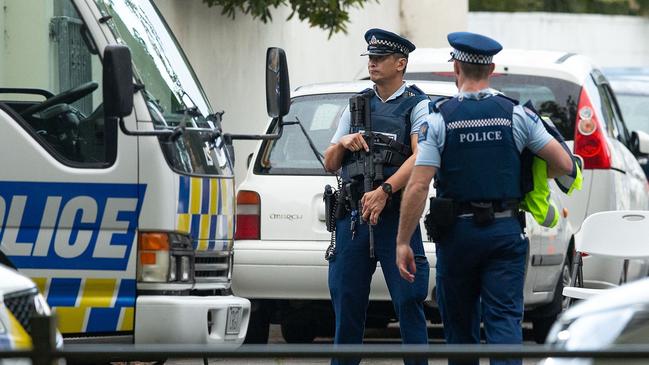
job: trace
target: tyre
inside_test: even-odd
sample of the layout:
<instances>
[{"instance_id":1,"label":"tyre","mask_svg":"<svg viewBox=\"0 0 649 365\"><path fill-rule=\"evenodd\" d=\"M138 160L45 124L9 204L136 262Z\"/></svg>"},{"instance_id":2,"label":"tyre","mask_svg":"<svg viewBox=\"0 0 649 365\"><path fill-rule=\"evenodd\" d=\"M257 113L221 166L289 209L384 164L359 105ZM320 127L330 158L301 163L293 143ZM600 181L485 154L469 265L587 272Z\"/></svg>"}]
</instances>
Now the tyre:
<instances>
[{"instance_id":1,"label":"tyre","mask_svg":"<svg viewBox=\"0 0 649 365\"><path fill-rule=\"evenodd\" d=\"M253 307L256 307L251 313L246 336L244 343L249 344L268 344L271 312L262 303L258 302L253 303Z\"/></svg>"},{"instance_id":2,"label":"tyre","mask_svg":"<svg viewBox=\"0 0 649 365\"><path fill-rule=\"evenodd\" d=\"M570 303L569 298L564 297L562 293L565 285L570 285L571 275L571 267L570 260L566 259L562 268L561 273L556 285L552 302L549 303L535 310L535 314L532 320L532 332L535 343L543 344L552 326L560 313L567 308Z\"/></svg>"}]
</instances>

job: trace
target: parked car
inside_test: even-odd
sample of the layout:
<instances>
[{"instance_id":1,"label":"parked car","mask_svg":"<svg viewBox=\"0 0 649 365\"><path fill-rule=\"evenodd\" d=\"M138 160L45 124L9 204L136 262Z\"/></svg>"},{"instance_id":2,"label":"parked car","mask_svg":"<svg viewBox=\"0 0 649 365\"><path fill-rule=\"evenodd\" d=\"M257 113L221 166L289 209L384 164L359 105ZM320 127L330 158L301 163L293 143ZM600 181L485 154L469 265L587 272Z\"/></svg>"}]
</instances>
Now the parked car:
<instances>
[{"instance_id":1,"label":"parked car","mask_svg":"<svg viewBox=\"0 0 649 365\"><path fill-rule=\"evenodd\" d=\"M611 81L611 85L620 106L622 115L629 129L649 133L649 68L608 68L603 70L608 79ZM638 160L644 171L646 176L649 177L649 160L647 155L639 155Z\"/></svg>"},{"instance_id":2,"label":"parked car","mask_svg":"<svg viewBox=\"0 0 649 365\"><path fill-rule=\"evenodd\" d=\"M50 308L33 281L11 268L0 263L0 350L26 350L32 348L31 327L31 319L33 315L51 315ZM0 359L0 365L31 364L28 359ZM59 349L64 345L62 337L58 331L56 344Z\"/></svg>"},{"instance_id":3,"label":"parked car","mask_svg":"<svg viewBox=\"0 0 649 365\"><path fill-rule=\"evenodd\" d=\"M644 173L632 151L635 144L620 111L610 84L599 68L586 57L577 54L553 51L511 50L504 49L494 57L495 71L491 79L491 86L522 102L531 101L540 113L551 118L576 155L580 155L584 159L583 188L570 196L560 195L569 212L570 227L576 231L587 216L593 213L608 210L646 210L649 206L648 186ZM646 260L633 260L626 271L623 260L609 261L586 256L584 260L584 279L586 287L603 288L618 284L625 272L629 278L646 276L649 266ZM406 77L412 80L454 81L453 64L448 62L450 49L418 49L410 55ZM554 251L567 257L560 261L572 261L572 244L568 252ZM640 136L640 143L647 143L646 136Z\"/></svg>"},{"instance_id":4,"label":"parked car","mask_svg":"<svg viewBox=\"0 0 649 365\"><path fill-rule=\"evenodd\" d=\"M552 328L546 342L553 349L561 349L579 351L604 349L611 345L649 345L649 277L638 281L623 285L617 288L607 290L603 293L577 304L562 314ZM604 365L610 365L623 363L620 359L599 359L595 360L588 358L549 358L542 361L542 365L589 365L593 364ZM625 359L623 364L646 364L648 359Z\"/></svg>"},{"instance_id":5,"label":"parked car","mask_svg":"<svg viewBox=\"0 0 649 365\"><path fill-rule=\"evenodd\" d=\"M269 322L280 323L284 337L289 342L311 342L317 335L330 335L333 330L333 315L327 281L328 264L323 257L331 236L326 230L322 188L327 184L336 186L336 177L324 172L300 127L284 126L284 133L279 140L260 143L250 162L247 176L240 185L237 197L237 226L235 240L235 258L233 288L238 294L250 299L252 304L252 315L248 330L247 342L267 342ZM570 280L568 265L564 258L569 242L569 221L563 218L555 228L542 228L528 214L527 230L531 243L525 287L525 303L538 339L542 342L561 307L563 284ZM300 121L320 154L329 146L340 116L352 95L372 85L369 81L304 86L294 90L290 113L283 119L289 122ZM372 285L367 323L368 327L383 327L396 320L381 270L377 270ZM430 96L447 96L457 93L456 85L449 83L419 81L415 84ZM435 282L435 245L424 236L424 247L431 267L429 288L434 294ZM426 308L428 318L435 322L439 321L434 296L430 294ZM269 134L276 130L277 120L272 120L268 127Z\"/></svg>"}]
</instances>

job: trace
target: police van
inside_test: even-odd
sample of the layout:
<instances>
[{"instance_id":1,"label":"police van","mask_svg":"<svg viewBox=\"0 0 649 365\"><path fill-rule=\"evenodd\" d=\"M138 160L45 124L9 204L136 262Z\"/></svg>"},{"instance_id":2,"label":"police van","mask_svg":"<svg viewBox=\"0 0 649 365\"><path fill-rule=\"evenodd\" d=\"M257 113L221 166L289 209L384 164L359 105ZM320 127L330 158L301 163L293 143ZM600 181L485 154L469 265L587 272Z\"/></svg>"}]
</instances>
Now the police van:
<instances>
[{"instance_id":1,"label":"police van","mask_svg":"<svg viewBox=\"0 0 649 365\"><path fill-rule=\"evenodd\" d=\"M323 191L325 184L336 186L336 178L325 172L313 150L320 154L329 146L344 108L355 93L372 86L370 81L308 85L293 91L291 109L284 123L299 122L300 126L285 127L280 140L261 142L251 159L246 177L239 187L237 198L237 228L235 240L236 257L233 285L237 293L252 300L252 313L246 342L267 342L269 323L279 323L285 340L289 342L312 342L316 336L331 336L333 332L333 314L327 280L329 263L323 258L332 234L326 230ZM563 264L563 253L567 250L570 239L569 221L563 216L554 228L541 227L530 214L526 214L526 233L530 240L524 295L527 318L532 322L534 337L541 343L561 309L562 287L570 278L567 262ZM368 311L367 327L381 328L397 320L390 302L390 296L381 272L378 268L373 277ZM422 221L424 248L430 265L429 286L430 293L425 307L429 320L439 323L434 295L436 258L434 243L427 239ZM450 96L457 93L456 85L446 82L418 81L414 83L431 97ZM274 132L277 122L270 121L267 132ZM557 200L558 211L563 211L563 205ZM561 194L554 184L551 192ZM430 194L435 194L431 185Z\"/></svg>"},{"instance_id":2,"label":"police van","mask_svg":"<svg viewBox=\"0 0 649 365\"><path fill-rule=\"evenodd\" d=\"M221 114L214 112L187 59L152 1L110 0L5 0L0 13L0 129L0 256L33 279L58 317L59 328L68 340L84 339L151 343L240 344L245 336L249 315L250 302L231 293L235 201L234 195L232 139L262 137L230 135L221 131ZM281 100L286 65L282 50L274 49L272 56L271 100Z\"/></svg>"}]
</instances>

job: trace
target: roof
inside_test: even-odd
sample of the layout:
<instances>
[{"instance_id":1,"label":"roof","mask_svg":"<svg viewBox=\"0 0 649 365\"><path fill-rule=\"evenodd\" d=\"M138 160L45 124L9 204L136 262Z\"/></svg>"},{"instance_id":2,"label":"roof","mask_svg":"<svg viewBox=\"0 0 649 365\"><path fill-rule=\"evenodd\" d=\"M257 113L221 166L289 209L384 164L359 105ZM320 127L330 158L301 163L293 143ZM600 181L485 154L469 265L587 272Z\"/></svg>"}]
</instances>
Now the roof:
<instances>
[{"instance_id":1,"label":"roof","mask_svg":"<svg viewBox=\"0 0 649 365\"><path fill-rule=\"evenodd\" d=\"M497 73L530 75L552 77L574 82L581 85L592 69L596 67L591 60L582 55L558 51L505 49L493 57ZM449 62L451 48L418 48L410 55L408 63L407 74L422 72L452 72L452 63Z\"/></svg>"},{"instance_id":2,"label":"roof","mask_svg":"<svg viewBox=\"0 0 649 365\"><path fill-rule=\"evenodd\" d=\"M356 93L368 88L372 87L373 83L367 79L360 81L343 82L331 83L323 83L300 86L294 90L291 96L295 97L307 95L322 94L347 93ZM452 96L457 93L457 88L454 83L449 82L431 81L413 81L405 80L408 85L414 84L427 94L432 95Z\"/></svg>"}]
</instances>

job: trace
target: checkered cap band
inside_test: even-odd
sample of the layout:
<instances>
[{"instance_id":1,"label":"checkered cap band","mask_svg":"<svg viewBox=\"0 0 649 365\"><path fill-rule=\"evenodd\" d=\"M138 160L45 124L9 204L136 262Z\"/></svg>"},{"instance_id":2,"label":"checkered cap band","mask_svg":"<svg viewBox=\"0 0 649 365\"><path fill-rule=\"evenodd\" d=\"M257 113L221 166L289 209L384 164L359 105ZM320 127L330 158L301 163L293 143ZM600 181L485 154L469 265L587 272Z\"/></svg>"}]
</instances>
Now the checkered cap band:
<instances>
[{"instance_id":1,"label":"checkered cap band","mask_svg":"<svg viewBox=\"0 0 649 365\"><path fill-rule=\"evenodd\" d=\"M448 123L447 129L451 130L458 129L471 128L475 128L493 126L505 126L512 127L512 121L504 118L489 118L487 119L461 120Z\"/></svg>"},{"instance_id":2,"label":"checkered cap band","mask_svg":"<svg viewBox=\"0 0 649 365\"><path fill-rule=\"evenodd\" d=\"M369 47L383 48L387 48L405 54L403 55L408 55L409 53L408 49L404 46L399 43L382 39L377 39L376 37L372 37L368 43Z\"/></svg>"},{"instance_id":3,"label":"checkered cap band","mask_svg":"<svg viewBox=\"0 0 649 365\"><path fill-rule=\"evenodd\" d=\"M455 49L451 53L451 58L463 62L474 64L491 64L494 56L489 56L469 53Z\"/></svg>"}]
</instances>

